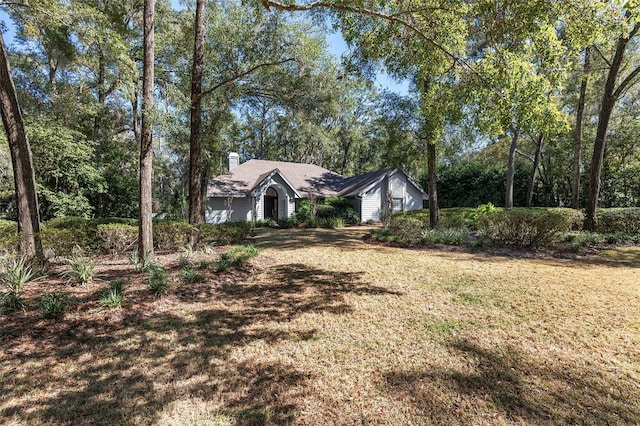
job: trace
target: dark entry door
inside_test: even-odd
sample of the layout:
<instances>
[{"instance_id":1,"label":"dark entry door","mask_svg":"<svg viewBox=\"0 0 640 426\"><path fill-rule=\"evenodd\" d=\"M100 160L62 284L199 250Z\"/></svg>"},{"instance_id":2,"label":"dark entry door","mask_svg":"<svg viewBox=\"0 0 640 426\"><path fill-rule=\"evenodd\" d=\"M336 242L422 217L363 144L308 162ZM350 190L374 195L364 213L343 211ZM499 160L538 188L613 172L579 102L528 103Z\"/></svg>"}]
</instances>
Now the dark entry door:
<instances>
[{"instance_id":1,"label":"dark entry door","mask_svg":"<svg viewBox=\"0 0 640 426\"><path fill-rule=\"evenodd\" d=\"M272 188L268 188L264 196L264 218L267 219L267 218L278 219L278 199L277 192Z\"/></svg>"}]
</instances>

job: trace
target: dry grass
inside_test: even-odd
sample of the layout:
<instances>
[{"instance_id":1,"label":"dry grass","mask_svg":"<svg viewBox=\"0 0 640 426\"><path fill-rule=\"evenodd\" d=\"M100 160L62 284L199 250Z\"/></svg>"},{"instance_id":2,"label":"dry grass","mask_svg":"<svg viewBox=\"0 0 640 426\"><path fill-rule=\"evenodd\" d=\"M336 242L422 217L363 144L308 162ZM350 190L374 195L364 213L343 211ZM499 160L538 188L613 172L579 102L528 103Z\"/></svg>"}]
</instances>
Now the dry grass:
<instances>
[{"instance_id":1,"label":"dry grass","mask_svg":"<svg viewBox=\"0 0 640 426\"><path fill-rule=\"evenodd\" d=\"M631 248L605 253L598 257L561 260L384 247L362 243L362 228L334 230L260 231L254 242L263 252L242 270L216 275L208 269L206 283L184 284L177 279L169 293L160 299L149 294L143 277L124 261L102 259L96 273L103 278L86 287L67 287L61 280L51 279L27 285L25 294L30 307L44 291L64 289L70 292L74 310L61 321L44 320L35 309L0 318L0 423L17 424L396 424L640 424L640 250ZM97 301L102 290L115 278L125 278L123 309L111 311L100 310ZM177 255L160 259L177 276Z\"/></svg>"}]
</instances>

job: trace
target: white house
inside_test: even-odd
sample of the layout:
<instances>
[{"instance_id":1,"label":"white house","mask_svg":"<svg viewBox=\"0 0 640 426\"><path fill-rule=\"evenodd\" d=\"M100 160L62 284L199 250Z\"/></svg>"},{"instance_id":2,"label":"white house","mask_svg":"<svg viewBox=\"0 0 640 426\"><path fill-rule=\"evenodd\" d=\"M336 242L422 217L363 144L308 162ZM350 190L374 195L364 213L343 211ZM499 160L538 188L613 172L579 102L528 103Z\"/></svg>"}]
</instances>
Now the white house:
<instances>
[{"instance_id":1,"label":"white house","mask_svg":"<svg viewBox=\"0 0 640 426\"><path fill-rule=\"evenodd\" d=\"M383 212L391 207L392 212L422 209L427 196L420 186L410 178L408 174L400 170L383 170L349 178L344 177L329 170L315 165L287 162L260 160L252 159L240 165L238 153L229 153L229 172L213 179L209 182L207 194L206 222L211 223L222 223L228 221L250 221L268 219L285 219L291 217L302 199L308 199L313 196L319 199L335 196L341 196L350 200L353 207L359 215L362 222L369 220L379 221Z\"/></svg>"}]
</instances>

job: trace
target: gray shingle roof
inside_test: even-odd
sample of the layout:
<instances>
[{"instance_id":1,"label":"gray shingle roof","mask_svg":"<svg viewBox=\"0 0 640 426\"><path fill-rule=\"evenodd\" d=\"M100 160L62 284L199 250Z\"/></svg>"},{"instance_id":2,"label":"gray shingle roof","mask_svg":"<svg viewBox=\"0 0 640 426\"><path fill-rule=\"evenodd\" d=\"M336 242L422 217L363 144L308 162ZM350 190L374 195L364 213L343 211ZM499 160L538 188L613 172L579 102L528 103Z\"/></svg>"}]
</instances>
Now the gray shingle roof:
<instances>
[{"instance_id":1,"label":"gray shingle roof","mask_svg":"<svg viewBox=\"0 0 640 426\"><path fill-rule=\"evenodd\" d=\"M207 194L222 196L237 195L247 195L272 172L277 169L295 188L299 192L304 196L310 192L320 197L327 197L336 195L342 187L345 178L338 174L316 165L276 161L260 160L252 159L236 167L226 174L218 176L209 182Z\"/></svg>"},{"instance_id":2,"label":"gray shingle roof","mask_svg":"<svg viewBox=\"0 0 640 426\"><path fill-rule=\"evenodd\" d=\"M371 172L361 175L347 178L319 166L308 164L252 159L236 167L230 172L212 179L209 183L207 194L211 196L246 196L275 171L279 172L304 198L312 193L321 198L339 195L346 197L359 196L368 189L386 176L393 174L396 170L389 169ZM409 179L424 194L416 183Z\"/></svg>"}]
</instances>

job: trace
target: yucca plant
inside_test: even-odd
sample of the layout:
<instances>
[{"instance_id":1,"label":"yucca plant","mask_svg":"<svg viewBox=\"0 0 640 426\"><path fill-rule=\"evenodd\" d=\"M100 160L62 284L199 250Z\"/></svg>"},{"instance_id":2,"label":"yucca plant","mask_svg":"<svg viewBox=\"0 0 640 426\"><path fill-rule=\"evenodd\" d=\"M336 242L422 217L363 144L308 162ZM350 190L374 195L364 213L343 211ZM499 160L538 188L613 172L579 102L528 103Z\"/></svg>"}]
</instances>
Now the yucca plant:
<instances>
[{"instance_id":1,"label":"yucca plant","mask_svg":"<svg viewBox=\"0 0 640 426\"><path fill-rule=\"evenodd\" d=\"M170 286L167 277L165 270L159 265L149 271L149 283L148 283L150 291L155 294L162 294L167 292Z\"/></svg>"},{"instance_id":2,"label":"yucca plant","mask_svg":"<svg viewBox=\"0 0 640 426\"><path fill-rule=\"evenodd\" d=\"M12 263L4 267L0 274L0 280L8 290L7 292L2 294L0 306L0 310L4 313L9 313L20 309L24 309L25 305L20 295L24 285L34 279L34 274L31 268L22 257L19 259L14 259Z\"/></svg>"},{"instance_id":3,"label":"yucca plant","mask_svg":"<svg viewBox=\"0 0 640 426\"><path fill-rule=\"evenodd\" d=\"M99 300L101 306L105 308L118 308L122 307L123 298L122 295L122 287L124 283L123 279L119 279L111 282L109 288L105 289L101 296Z\"/></svg>"},{"instance_id":4,"label":"yucca plant","mask_svg":"<svg viewBox=\"0 0 640 426\"><path fill-rule=\"evenodd\" d=\"M192 268L191 267L187 267L183 269L182 276L182 280L186 283L190 284L204 281L205 277L201 274Z\"/></svg>"},{"instance_id":5,"label":"yucca plant","mask_svg":"<svg viewBox=\"0 0 640 426\"><path fill-rule=\"evenodd\" d=\"M40 303L40 307L43 314L46 318L62 318L66 312L67 308L69 304L68 296L64 293L58 292L52 293L47 293L42 296Z\"/></svg>"},{"instance_id":6,"label":"yucca plant","mask_svg":"<svg viewBox=\"0 0 640 426\"><path fill-rule=\"evenodd\" d=\"M141 262L137 249L129 255L129 261L136 269L136 270L148 273L152 270L158 268L158 264L153 257L151 252L147 252Z\"/></svg>"},{"instance_id":7,"label":"yucca plant","mask_svg":"<svg viewBox=\"0 0 640 426\"><path fill-rule=\"evenodd\" d=\"M67 269L62 272L62 275L68 277L68 282L74 281L79 284L84 285L92 281L95 268L97 266L97 262L84 257L81 253L72 258L67 260Z\"/></svg>"}]
</instances>

